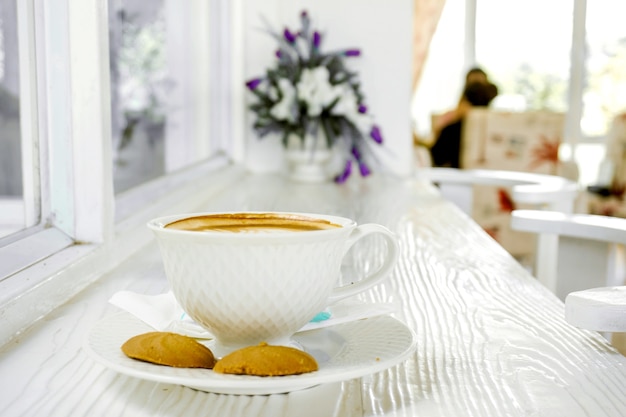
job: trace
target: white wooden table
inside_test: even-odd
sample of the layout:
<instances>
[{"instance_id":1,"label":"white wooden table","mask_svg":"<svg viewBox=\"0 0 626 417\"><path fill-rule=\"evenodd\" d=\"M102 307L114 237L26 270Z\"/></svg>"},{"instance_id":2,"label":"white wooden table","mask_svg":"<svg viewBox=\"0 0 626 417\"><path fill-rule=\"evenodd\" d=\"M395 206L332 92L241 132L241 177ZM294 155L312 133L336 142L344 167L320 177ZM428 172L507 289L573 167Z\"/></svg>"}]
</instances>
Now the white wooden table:
<instances>
[{"instance_id":1,"label":"white wooden table","mask_svg":"<svg viewBox=\"0 0 626 417\"><path fill-rule=\"evenodd\" d=\"M118 311L106 301L118 290L125 289L156 295L167 289L157 246L151 243L126 262L0 351L0 416L327 416L391 415L396 416L471 416L622 417L626 415L626 358L616 352L596 333L576 329L564 322L562 303L523 269L460 210L440 197L435 188L426 183L378 177L340 187L335 185L296 185L276 176L249 176L235 188L223 193L206 205L205 210L276 210L324 212L352 217L361 222L380 222L397 233L403 253L390 280L361 296L361 300L398 303L402 310L395 316L415 330L418 338L415 354L407 361L386 371L341 383L333 383L285 395L257 396L229 396L196 391L186 387L146 381L117 373L93 361L81 348L84 338L97 321ZM365 254L377 244L373 242L354 252L354 262L366 266L375 256Z\"/></svg>"}]
</instances>

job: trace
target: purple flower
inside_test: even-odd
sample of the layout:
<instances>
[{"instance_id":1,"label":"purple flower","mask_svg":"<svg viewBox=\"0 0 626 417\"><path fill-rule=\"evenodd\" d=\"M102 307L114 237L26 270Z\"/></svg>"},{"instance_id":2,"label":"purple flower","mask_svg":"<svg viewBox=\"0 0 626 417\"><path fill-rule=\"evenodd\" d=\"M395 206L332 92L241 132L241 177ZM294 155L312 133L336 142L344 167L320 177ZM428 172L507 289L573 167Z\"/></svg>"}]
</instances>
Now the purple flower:
<instances>
[{"instance_id":1,"label":"purple flower","mask_svg":"<svg viewBox=\"0 0 626 417\"><path fill-rule=\"evenodd\" d=\"M379 144L382 144L383 140L383 138L381 134L380 129L377 125L374 125L371 130L370 135L375 142Z\"/></svg>"},{"instance_id":2,"label":"purple flower","mask_svg":"<svg viewBox=\"0 0 626 417\"><path fill-rule=\"evenodd\" d=\"M249 90L255 90L262 81L260 78L256 78L246 82L246 86L247 86Z\"/></svg>"},{"instance_id":3,"label":"purple flower","mask_svg":"<svg viewBox=\"0 0 626 417\"><path fill-rule=\"evenodd\" d=\"M302 27L307 29L306 30L308 31L308 29L310 21L309 16L306 10L303 10L300 15Z\"/></svg>"},{"instance_id":4,"label":"purple flower","mask_svg":"<svg viewBox=\"0 0 626 417\"><path fill-rule=\"evenodd\" d=\"M352 161L347 161L343 172L335 177L335 182L339 184L341 184L345 182L350 175L352 166Z\"/></svg>"},{"instance_id":5,"label":"purple flower","mask_svg":"<svg viewBox=\"0 0 626 417\"><path fill-rule=\"evenodd\" d=\"M361 154L359 150L356 146L353 146L351 150L352 155L354 156L357 161L360 161L361 159Z\"/></svg>"},{"instance_id":6,"label":"purple flower","mask_svg":"<svg viewBox=\"0 0 626 417\"><path fill-rule=\"evenodd\" d=\"M313 36L313 47L316 49L318 49L321 43L321 36L319 32L318 31L314 31Z\"/></svg>"},{"instance_id":7,"label":"purple flower","mask_svg":"<svg viewBox=\"0 0 626 417\"><path fill-rule=\"evenodd\" d=\"M362 104L360 104L358 108L358 112L363 114L367 112L367 106L366 106Z\"/></svg>"},{"instance_id":8,"label":"purple flower","mask_svg":"<svg viewBox=\"0 0 626 417\"><path fill-rule=\"evenodd\" d=\"M356 56L360 56L361 52L359 49L348 49L343 52L344 57L345 56L350 57Z\"/></svg>"},{"instance_id":9,"label":"purple flower","mask_svg":"<svg viewBox=\"0 0 626 417\"><path fill-rule=\"evenodd\" d=\"M278 59L282 58L282 51L283 50L279 49L277 51L276 49L275 55Z\"/></svg>"},{"instance_id":10,"label":"purple flower","mask_svg":"<svg viewBox=\"0 0 626 417\"><path fill-rule=\"evenodd\" d=\"M360 162L359 165L359 171L360 169L361 176L365 177L371 174L371 170L370 169L364 162Z\"/></svg>"},{"instance_id":11,"label":"purple flower","mask_svg":"<svg viewBox=\"0 0 626 417\"><path fill-rule=\"evenodd\" d=\"M290 32L288 28L285 28L283 34L285 39L291 44L293 44L294 43L296 39L296 35Z\"/></svg>"}]
</instances>

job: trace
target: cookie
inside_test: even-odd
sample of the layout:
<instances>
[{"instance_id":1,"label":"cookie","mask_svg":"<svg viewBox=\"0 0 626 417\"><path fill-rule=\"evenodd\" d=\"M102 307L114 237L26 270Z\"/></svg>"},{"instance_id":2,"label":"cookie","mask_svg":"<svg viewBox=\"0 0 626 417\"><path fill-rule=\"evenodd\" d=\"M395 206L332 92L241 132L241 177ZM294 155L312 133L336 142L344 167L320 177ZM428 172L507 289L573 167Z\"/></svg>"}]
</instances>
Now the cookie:
<instances>
[{"instance_id":1,"label":"cookie","mask_svg":"<svg viewBox=\"0 0 626 417\"><path fill-rule=\"evenodd\" d=\"M318 370L318 365L316 361L310 354L294 348L283 346L268 345L267 343L262 343L258 345L246 347L235 351L225 356L217 362L213 370L219 373L230 374L264 376L280 376L293 375L311 372Z\"/></svg>"},{"instance_id":2,"label":"cookie","mask_svg":"<svg viewBox=\"0 0 626 417\"><path fill-rule=\"evenodd\" d=\"M216 362L213 354L211 350L190 337L168 332L149 332L132 337L123 344L121 348L124 354L131 358L156 364L182 368L203 368L212 369Z\"/></svg>"}]
</instances>

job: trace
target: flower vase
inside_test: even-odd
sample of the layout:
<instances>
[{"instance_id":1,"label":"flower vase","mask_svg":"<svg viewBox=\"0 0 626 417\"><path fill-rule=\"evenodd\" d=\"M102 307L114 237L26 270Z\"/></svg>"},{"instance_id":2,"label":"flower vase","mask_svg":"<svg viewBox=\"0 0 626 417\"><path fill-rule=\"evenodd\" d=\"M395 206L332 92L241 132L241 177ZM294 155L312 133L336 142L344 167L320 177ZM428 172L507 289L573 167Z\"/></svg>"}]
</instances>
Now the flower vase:
<instances>
[{"instance_id":1,"label":"flower vase","mask_svg":"<svg viewBox=\"0 0 626 417\"><path fill-rule=\"evenodd\" d=\"M285 151L285 155L288 165L288 170L290 178L296 182L313 183L327 182L330 179L329 168L332 153L322 132L318 132L316 136L307 134L304 139L296 135L289 136Z\"/></svg>"}]
</instances>

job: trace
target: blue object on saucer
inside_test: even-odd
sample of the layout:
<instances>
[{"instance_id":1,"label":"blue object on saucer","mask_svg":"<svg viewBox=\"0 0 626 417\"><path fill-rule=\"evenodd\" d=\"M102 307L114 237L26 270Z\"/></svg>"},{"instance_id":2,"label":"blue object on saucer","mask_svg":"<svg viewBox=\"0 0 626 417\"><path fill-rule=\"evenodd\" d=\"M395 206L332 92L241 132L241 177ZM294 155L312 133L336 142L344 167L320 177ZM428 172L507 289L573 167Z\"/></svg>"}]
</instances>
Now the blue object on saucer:
<instances>
[{"instance_id":1,"label":"blue object on saucer","mask_svg":"<svg viewBox=\"0 0 626 417\"><path fill-rule=\"evenodd\" d=\"M319 322L327 320L331 317L331 313L327 311L323 311L315 315L313 319L311 319L311 322Z\"/></svg>"}]
</instances>

